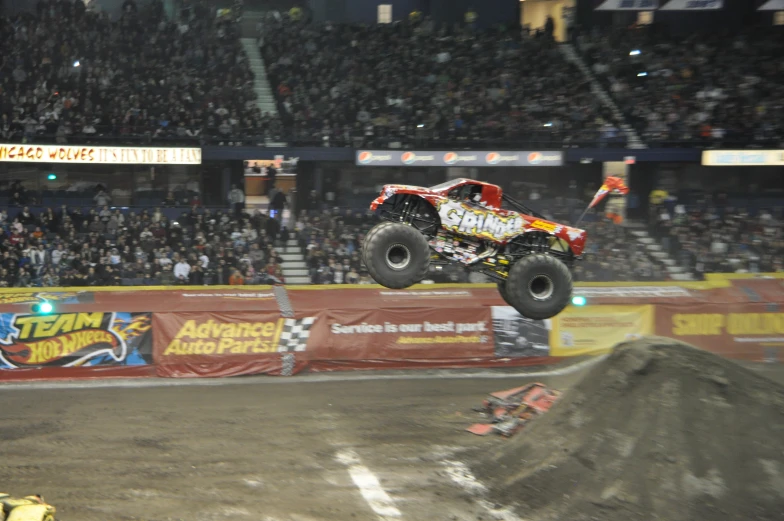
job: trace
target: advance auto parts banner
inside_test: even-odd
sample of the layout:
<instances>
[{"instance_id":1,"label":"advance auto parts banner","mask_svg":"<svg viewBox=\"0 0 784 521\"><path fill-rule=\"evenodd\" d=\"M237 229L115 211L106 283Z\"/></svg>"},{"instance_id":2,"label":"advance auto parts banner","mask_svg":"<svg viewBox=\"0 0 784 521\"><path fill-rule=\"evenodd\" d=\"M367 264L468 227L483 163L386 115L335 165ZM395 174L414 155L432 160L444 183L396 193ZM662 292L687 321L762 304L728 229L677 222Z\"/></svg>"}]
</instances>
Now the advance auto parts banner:
<instances>
[{"instance_id":1,"label":"advance auto parts banner","mask_svg":"<svg viewBox=\"0 0 784 521\"><path fill-rule=\"evenodd\" d=\"M654 308L650 305L628 306L613 306L598 305L582 307L569 307L552 319L552 327L550 340L551 356L557 357L604 354L618 343L652 334L654 322Z\"/></svg>"},{"instance_id":2,"label":"advance auto parts banner","mask_svg":"<svg viewBox=\"0 0 784 521\"><path fill-rule=\"evenodd\" d=\"M55 367L103 366L119 366L142 365L152 363L151 317L150 313L94 312L81 312L46 315L14 314L0 313L0 369Z\"/></svg>"},{"instance_id":3,"label":"advance auto parts banner","mask_svg":"<svg viewBox=\"0 0 784 521\"><path fill-rule=\"evenodd\" d=\"M315 317L282 318L279 312L236 312L231 313L185 312L181 313L154 313L154 347L153 356L160 376L225 376L293 371L295 361L303 359Z\"/></svg>"},{"instance_id":4,"label":"advance auto parts banner","mask_svg":"<svg viewBox=\"0 0 784 521\"><path fill-rule=\"evenodd\" d=\"M404 309L354 310L341 310L327 311L322 314L314 327L312 338L313 344L311 359L330 360L392 360L419 359L492 358L494 349L490 308L409 308Z\"/></svg>"},{"instance_id":5,"label":"advance auto parts banner","mask_svg":"<svg viewBox=\"0 0 784 521\"><path fill-rule=\"evenodd\" d=\"M656 334L673 338L730 358L760 361L772 357L776 358L776 353L784 353L784 313L777 304L710 304L682 307L657 306L656 321Z\"/></svg>"}]
</instances>

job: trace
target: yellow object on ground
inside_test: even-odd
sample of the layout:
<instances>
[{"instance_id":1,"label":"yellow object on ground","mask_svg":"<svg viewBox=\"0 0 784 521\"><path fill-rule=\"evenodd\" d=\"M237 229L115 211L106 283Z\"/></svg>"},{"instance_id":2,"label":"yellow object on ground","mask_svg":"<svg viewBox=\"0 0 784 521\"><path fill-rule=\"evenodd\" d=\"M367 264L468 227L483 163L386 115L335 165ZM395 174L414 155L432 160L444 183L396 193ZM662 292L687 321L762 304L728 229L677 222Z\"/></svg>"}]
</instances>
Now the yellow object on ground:
<instances>
[{"instance_id":1,"label":"yellow object on ground","mask_svg":"<svg viewBox=\"0 0 784 521\"><path fill-rule=\"evenodd\" d=\"M4 493L0 493L0 519L7 521L55 521L55 516L56 508L45 503L43 497L37 495L20 498L14 498Z\"/></svg>"}]
</instances>

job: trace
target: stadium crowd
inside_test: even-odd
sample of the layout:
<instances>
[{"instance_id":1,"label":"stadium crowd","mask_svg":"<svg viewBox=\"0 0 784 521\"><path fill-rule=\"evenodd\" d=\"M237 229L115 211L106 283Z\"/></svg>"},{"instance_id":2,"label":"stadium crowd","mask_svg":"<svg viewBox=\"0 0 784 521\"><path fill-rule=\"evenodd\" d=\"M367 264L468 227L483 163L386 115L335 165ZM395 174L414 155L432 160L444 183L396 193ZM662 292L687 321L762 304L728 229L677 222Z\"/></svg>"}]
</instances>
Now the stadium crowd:
<instances>
[{"instance_id":1,"label":"stadium crowd","mask_svg":"<svg viewBox=\"0 0 784 521\"><path fill-rule=\"evenodd\" d=\"M65 206L56 209L48 208L36 216L27 206L11 210L0 210L0 225L2 232L0 243L0 287L107 286L132 285L218 285L268 284L284 282L279 251L289 238L288 227L260 212L252 213L204 209L195 206L183 213L176 221L167 219L160 208L126 212L100 205L86 212Z\"/></svg>"},{"instance_id":2,"label":"stadium crowd","mask_svg":"<svg viewBox=\"0 0 784 521\"><path fill-rule=\"evenodd\" d=\"M784 128L781 123L784 112L784 67L779 58L784 39L782 27L752 28L737 32L693 32L685 37L673 36L658 27L638 27L595 30L578 35L575 42L583 56L645 142L664 145L684 142L714 145L751 144L780 147L784 139Z\"/></svg>"},{"instance_id":3,"label":"stadium crowd","mask_svg":"<svg viewBox=\"0 0 784 521\"><path fill-rule=\"evenodd\" d=\"M784 219L781 206L774 208L761 208L753 213L747 209L728 205L726 200L705 197L699 204L693 205L680 204L676 201L654 205L651 209L651 228L664 247L679 264L689 269L700 279L707 273L764 273L784 271Z\"/></svg>"},{"instance_id":4,"label":"stadium crowd","mask_svg":"<svg viewBox=\"0 0 784 521\"><path fill-rule=\"evenodd\" d=\"M239 39L239 28L232 16L218 18L205 0L183 0L182 17L171 21L165 16L162 0L125 0L121 17L113 21L107 13L89 11L81 0L38 0L35 11L0 20L0 139L13 142L55 141L59 143L121 140L129 137L178 141L217 137L232 137L244 132L273 137L280 131L279 120L266 114L261 114L255 102L252 73Z\"/></svg>"},{"instance_id":5,"label":"stadium crowd","mask_svg":"<svg viewBox=\"0 0 784 521\"><path fill-rule=\"evenodd\" d=\"M285 283L282 254L302 252L312 284L373 284L361 260L360 250L365 234L379 220L366 210L316 208L302 211L288 226L260 211L249 212L233 207L226 210L182 206L180 216L170 220L160 208L125 212L104 204L99 191L95 207L86 212L71 207L49 208L37 215L22 205L0 210L0 287L42 287L65 286L268 284ZM708 198L688 206L671 199L650 205L650 231L678 264L687 268L700 280L708 272L784 272L784 220L781 209L763 209L755 214ZM582 261L574 264L575 281L658 281L670 278L665 266L642 250L631 247L635 242L629 230L603 217L602 212L591 212L584 224L590 238ZM426 280L434 282L485 282L485 277L456 266L432 267ZM547 218L559 221L572 219L575 206L564 198L542 200L535 190L533 194ZM298 248L288 248L289 239L296 239Z\"/></svg>"},{"instance_id":6,"label":"stadium crowd","mask_svg":"<svg viewBox=\"0 0 784 521\"><path fill-rule=\"evenodd\" d=\"M272 89L276 89L281 113L297 139L315 141L326 146L384 146L395 143L405 146L453 142L512 141L528 144L554 142L574 143L599 141L625 143L622 132L591 91L589 85L575 65L564 58L550 35L523 37L514 28L479 31L459 26L437 25L426 18L414 23L405 22L383 25L309 24L283 16L269 16L260 27L260 42Z\"/></svg>"}]
</instances>

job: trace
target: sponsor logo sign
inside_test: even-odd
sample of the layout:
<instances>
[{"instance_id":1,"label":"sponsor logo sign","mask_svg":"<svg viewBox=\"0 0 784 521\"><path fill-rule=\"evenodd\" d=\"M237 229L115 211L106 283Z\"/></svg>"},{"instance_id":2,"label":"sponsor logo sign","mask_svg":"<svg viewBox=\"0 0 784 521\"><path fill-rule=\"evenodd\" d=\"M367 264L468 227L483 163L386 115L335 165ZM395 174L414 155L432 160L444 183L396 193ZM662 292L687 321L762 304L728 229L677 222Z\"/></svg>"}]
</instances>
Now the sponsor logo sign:
<instances>
[{"instance_id":1,"label":"sponsor logo sign","mask_svg":"<svg viewBox=\"0 0 784 521\"><path fill-rule=\"evenodd\" d=\"M561 226L554 223L549 222L540 220L537 219L530 224L530 227L546 231L550 233L556 233L560 230Z\"/></svg>"},{"instance_id":2,"label":"sponsor logo sign","mask_svg":"<svg viewBox=\"0 0 784 521\"><path fill-rule=\"evenodd\" d=\"M79 146L38 145L0 144L0 161L5 162L61 163L116 164L160 164L199 165L202 161L201 148L128 147L101 147Z\"/></svg>"},{"instance_id":3,"label":"sponsor logo sign","mask_svg":"<svg viewBox=\"0 0 784 521\"><path fill-rule=\"evenodd\" d=\"M491 240L500 241L513 237L522 232L526 221L520 215L512 213L506 217L497 213L450 200L444 202L439 206L438 210L443 226L450 230L463 235L486 238Z\"/></svg>"},{"instance_id":4,"label":"sponsor logo sign","mask_svg":"<svg viewBox=\"0 0 784 521\"><path fill-rule=\"evenodd\" d=\"M494 151L489 152L483 151L395 151L387 150L383 151L361 150L356 152L356 165L399 166L451 166L455 165L468 166L561 166L563 162L563 153L559 151L506 151L502 152Z\"/></svg>"},{"instance_id":5,"label":"sponsor logo sign","mask_svg":"<svg viewBox=\"0 0 784 521\"><path fill-rule=\"evenodd\" d=\"M190 299L217 298L235 300L265 300L274 299L275 297L274 293L270 292L209 292L205 293L199 292L184 292L180 295L184 298Z\"/></svg>"},{"instance_id":6,"label":"sponsor logo sign","mask_svg":"<svg viewBox=\"0 0 784 521\"><path fill-rule=\"evenodd\" d=\"M620 286L616 287L606 286L597 287L593 286L581 286L577 285L574 291L587 298L676 298L689 298L693 295L688 289L678 286Z\"/></svg>"},{"instance_id":7,"label":"sponsor logo sign","mask_svg":"<svg viewBox=\"0 0 784 521\"><path fill-rule=\"evenodd\" d=\"M784 166L784 150L709 150L702 152L702 164L705 166Z\"/></svg>"},{"instance_id":8,"label":"sponsor logo sign","mask_svg":"<svg viewBox=\"0 0 784 521\"><path fill-rule=\"evenodd\" d=\"M362 165L374 164L374 163L383 165L394 164L393 154L389 152L369 151L359 151L357 154L357 164Z\"/></svg>"},{"instance_id":9,"label":"sponsor logo sign","mask_svg":"<svg viewBox=\"0 0 784 521\"><path fill-rule=\"evenodd\" d=\"M32 293L28 292L12 293L4 293L0 294L0 304L30 304L43 301L48 301L66 304L85 303L90 303L94 302L94 292L40 292Z\"/></svg>"},{"instance_id":10,"label":"sponsor logo sign","mask_svg":"<svg viewBox=\"0 0 784 521\"><path fill-rule=\"evenodd\" d=\"M300 319L280 317L277 313L240 312L227 314L205 313L166 313L156 314L156 343L155 348L156 360L166 363L207 361L232 356L248 357L281 353L305 351L311 327L316 319L309 317Z\"/></svg>"},{"instance_id":11,"label":"sponsor logo sign","mask_svg":"<svg viewBox=\"0 0 784 521\"><path fill-rule=\"evenodd\" d=\"M688 11L711 10L723 9L723 0L671 0L659 9L663 11L669 10L676 11Z\"/></svg>"},{"instance_id":12,"label":"sponsor logo sign","mask_svg":"<svg viewBox=\"0 0 784 521\"><path fill-rule=\"evenodd\" d=\"M784 347L784 313L777 309L766 304L746 304L704 304L694 307L657 306L656 323L657 334L677 339L717 353L736 358L762 360L767 349L779 349Z\"/></svg>"},{"instance_id":13,"label":"sponsor logo sign","mask_svg":"<svg viewBox=\"0 0 784 521\"><path fill-rule=\"evenodd\" d=\"M379 291L379 295L383 298L396 299L396 300L409 298L426 298L430 299L435 298L451 299L456 298L473 298L473 293L469 290L454 290L446 289L444 290L411 290Z\"/></svg>"},{"instance_id":14,"label":"sponsor logo sign","mask_svg":"<svg viewBox=\"0 0 784 521\"><path fill-rule=\"evenodd\" d=\"M594 9L599 10L615 11L620 10L656 10L659 6L659 0L604 0Z\"/></svg>"},{"instance_id":15,"label":"sponsor logo sign","mask_svg":"<svg viewBox=\"0 0 784 521\"><path fill-rule=\"evenodd\" d=\"M784 11L784 0L768 0L757 9L759 11Z\"/></svg>"},{"instance_id":16,"label":"sponsor logo sign","mask_svg":"<svg viewBox=\"0 0 784 521\"><path fill-rule=\"evenodd\" d=\"M528 162L533 165L537 165L541 163L543 159L543 157L541 153L537 152L533 152L528 155Z\"/></svg>"},{"instance_id":17,"label":"sponsor logo sign","mask_svg":"<svg viewBox=\"0 0 784 521\"><path fill-rule=\"evenodd\" d=\"M575 356L601 354L606 352L619 343L651 334L654 326L654 309L652 305L627 306L611 306L600 305L583 307L570 307L552 319L552 327L550 343L553 356Z\"/></svg>"},{"instance_id":18,"label":"sponsor logo sign","mask_svg":"<svg viewBox=\"0 0 784 521\"><path fill-rule=\"evenodd\" d=\"M149 362L151 343L149 332L151 328L151 318L150 313L80 312L46 315L14 314L6 313L0 314L0 363L4 368L59 367L106 365L141 365Z\"/></svg>"},{"instance_id":19,"label":"sponsor logo sign","mask_svg":"<svg viewBox=\"0 0 784 521\"><path fill-rule=\"evenodd\" d=\"M434 358L449 358L492 357L493 348L492 325L489 309L447 308L389 308L382 310L352 310L326 311L323 316L323 324L318 330L320 334L315 349L322 349L318 358L336 360L371 360L375 359L396 360Z\"/></svg>"}]
</instances>

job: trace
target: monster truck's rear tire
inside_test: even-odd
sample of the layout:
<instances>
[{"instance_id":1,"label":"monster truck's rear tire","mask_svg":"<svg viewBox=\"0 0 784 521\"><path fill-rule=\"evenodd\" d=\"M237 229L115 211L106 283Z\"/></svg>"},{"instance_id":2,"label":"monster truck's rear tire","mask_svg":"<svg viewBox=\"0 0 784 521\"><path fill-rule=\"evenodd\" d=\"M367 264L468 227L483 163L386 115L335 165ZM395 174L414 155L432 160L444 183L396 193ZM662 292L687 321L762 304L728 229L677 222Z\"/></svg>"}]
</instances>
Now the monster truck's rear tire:
<instances>
[{"instance_id":1,"label":"monster truck's rear tire","mask_svg":"<svg viewBox=\"0 0 784 521\"><path fill-rule=\"evenodd\" d=\"M541 320L550 318L558 314L568 305L572 292L573 283L571 274L567 266L555 257L545 254L534 254L525 257L516 262L510 270L506 283L506 294L513 306L522 315L533 320Z\"/></svg>"},{"instance_id":2,"label":"monster truck's rear tire","mask_svg":"<svg viewBox=\"0 0 784 521\"><path fill-rule=\"evenodd\" d=\"M363 260L372 278L379 284L391 289L403 289L421 281L427 274L431 259L430 249L427 241L420 231L413 227L402 223L384 222L371 229L365 238L362 249Z\"/></svg>"}]
</instances>

